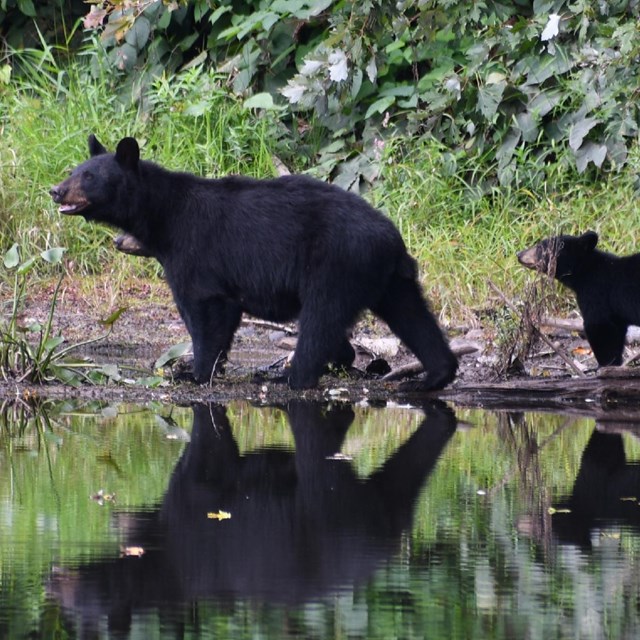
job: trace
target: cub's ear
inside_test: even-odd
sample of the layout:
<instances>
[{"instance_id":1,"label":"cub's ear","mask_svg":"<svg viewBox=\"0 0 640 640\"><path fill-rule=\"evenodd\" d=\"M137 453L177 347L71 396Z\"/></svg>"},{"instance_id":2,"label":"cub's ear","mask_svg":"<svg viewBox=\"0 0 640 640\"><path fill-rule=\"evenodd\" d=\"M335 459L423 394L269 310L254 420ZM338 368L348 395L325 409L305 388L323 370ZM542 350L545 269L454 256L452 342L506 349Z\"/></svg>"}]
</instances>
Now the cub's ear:
<instances>
[{"instance_id":1,"label":"cub's ear","mask_svg":"<svg viewBox=\"0 0 640 640\"><path fill-rule=\"evenodd\" d=\"M125 137L117 144L115 156L117 162L126 168L137 172L140 155L139 147L137 141L131 137Z\"/></svg>"},{"instance_id":2,"label":"cub's ear","mask_svg":"<svg viewBox=\"0 0 640 640\"><path fill-rule=\"evenodd\" d=\"M588 250L594 250L598 242L598 234L593 231L586 231L580 238L581 242L584 248Z\"/></svg>"},{"instance_id":3,"label":"cub's ear","mask_svg":"<svg viewBox=\"0 0 640 640\"><path fill-rule=\"evenodd\" d=\"M107 153L106 149L98 140L94 134L90 134L88 138L88 144L89 148L90 156L94 156L101 155Z\"/></svg>"}]
</instances>

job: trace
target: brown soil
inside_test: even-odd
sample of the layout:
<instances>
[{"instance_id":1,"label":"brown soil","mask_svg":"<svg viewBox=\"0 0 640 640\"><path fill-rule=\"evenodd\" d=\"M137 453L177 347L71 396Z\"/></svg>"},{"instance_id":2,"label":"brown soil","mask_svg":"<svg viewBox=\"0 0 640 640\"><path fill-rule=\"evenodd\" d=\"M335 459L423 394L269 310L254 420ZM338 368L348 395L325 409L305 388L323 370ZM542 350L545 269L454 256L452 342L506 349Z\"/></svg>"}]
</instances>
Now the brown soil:
<instances>
[{"instance_id":1,"label":"brown soil","mask_svg":"<svg viewBox=\"0 0 640 640\"><path fill-rule=\"evenodd\" d=\"M246 319L237 333L224 376L215 379L211 387L167 380L166 386L150 389L133 384L85 385L78 389L59 385L30 386L9 381L0 384L0 397L9 398L32 396L94 398L143 402L153 399L183 404L206 399L221 401L237 398L245 398L260 402L281 402L293 397L378 402L385 402L392 399L420 401L424 394L409 396L400 392L399 381L387 382L363 373L375 357L384 358L393 371L416 360L402 345L393 353L386 352L394 341L386 326L368 316L355 327L352 343L357 347L356 370L349 375L324 376L317 389L301 392L290 392L284 384L274 382L295 343L295 325L283 327ZM107 337L79 350L94 362L117 364L134 379L150 374L156 359L172 345L190 340L164 283L135 282L126 288L119 286L115 296L108 282L98 279L91 283L85 279L65 283L56 307L54 333L63 335L69 345L104 336L107 330L99 322L121 305L130 305L117 322ZM465 405L481 406L483 402L482 388L492 389L488 396L495 398L496 390L505 385L496 373L497 358L494 337L488 328L450 328L449 333L454 350L473 351L461 356L458 378L446 391L426 395L445 397ZM527 359L518 380L532 382L532 392L541 380L555 380L557 393L561 393L570 377L577 375L555 349L562 351L587 371L587 379L594 379L595 364L585 340L573 330L555 329L547 334L552 347L543 343L534 356ZM46 322L53 286L30 292L21 319L22 324ZM540 399L549 399L548 388Z\"/></svg>"}]
</instances>

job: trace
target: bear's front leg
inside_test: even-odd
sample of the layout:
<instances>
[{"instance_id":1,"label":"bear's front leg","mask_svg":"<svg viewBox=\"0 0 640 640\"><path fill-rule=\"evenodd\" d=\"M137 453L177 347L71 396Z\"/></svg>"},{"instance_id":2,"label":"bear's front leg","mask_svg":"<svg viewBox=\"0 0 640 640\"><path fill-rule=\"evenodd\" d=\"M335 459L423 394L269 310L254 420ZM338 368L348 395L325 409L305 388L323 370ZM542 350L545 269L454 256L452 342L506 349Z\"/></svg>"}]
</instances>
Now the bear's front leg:
<instances>
[{"instance_id":1,"label":"bear's front leg","mask_svg":"<svg viewBox=\"0 0 640 640\"><path fill-rule=\"evenodd\" d=\"M204 300L181 299L176 303L191 336L194 356L193 375L196 381L202 384L210 382L214 374L222 369L236 330L240 323L242 313L240 308L234 303L223 298L217 297Z\"/></svg>"}]
</instances>

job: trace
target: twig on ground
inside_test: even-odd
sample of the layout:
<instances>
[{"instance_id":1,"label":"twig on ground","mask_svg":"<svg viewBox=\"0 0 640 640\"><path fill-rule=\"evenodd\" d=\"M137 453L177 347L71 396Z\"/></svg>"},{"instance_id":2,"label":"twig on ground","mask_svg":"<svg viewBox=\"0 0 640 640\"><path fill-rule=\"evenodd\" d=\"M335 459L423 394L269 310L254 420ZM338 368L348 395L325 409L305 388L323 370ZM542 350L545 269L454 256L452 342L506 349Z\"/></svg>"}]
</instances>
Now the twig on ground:
<instances>
[{"instance_id":1,"label":"twig on ground","mask_svg":"<svg viewBox=\"0 0 640 640\"><path fill-rule=\"evenodd\" d=\"M296 329L293 327L278 323L269 321L262 320L255 318L242 318L242 325L252 325L268 329L285 332L286 333L292 335L296 333Z\"/></svg>"},{"instance_id":2,"label":"twig on ground","mask_svg":"<svg viewBox=\"0 0 640 640\"><path fill-rule=\"evenodd\" d=\"M580 377L585 377L585 374L572 358L558 345L553 343L547 336L543 334L539 328L532 324L532 328L536 336L540 338L549 348L553 349L564 362ZM503 301L514 314L521 315L514 303L490 280L488 280L488 284L493 290Z\"/></svg>"},{"instance_id":3,"label":"twig on ground","mask_svg":"<svg viewBox=\"0 0 640 640\"><path fill-rule=\"evenodd\" d=\"M423 365L418 360L404 365L400 366L381 377L381 381L394 381L407 376L416 375L424 371ZM452 348L453 353L458 357L475 352L479 350L476 345L462 345L458 347Z\"/></svg>"}]
</instances>

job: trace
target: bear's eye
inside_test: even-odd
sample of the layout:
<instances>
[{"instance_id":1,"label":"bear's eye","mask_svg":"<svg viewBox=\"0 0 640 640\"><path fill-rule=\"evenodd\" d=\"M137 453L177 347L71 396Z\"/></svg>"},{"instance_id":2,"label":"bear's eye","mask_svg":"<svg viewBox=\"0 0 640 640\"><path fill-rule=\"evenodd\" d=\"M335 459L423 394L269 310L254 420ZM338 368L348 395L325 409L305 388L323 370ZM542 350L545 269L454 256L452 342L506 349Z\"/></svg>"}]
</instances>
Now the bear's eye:
<instances>
[{"instance_id":1,"label":"bear's eye","mask_svg":"<svg viewBox=\"0 0 640 640\"><path fill-rule=\"evenodd\" d=\"M565 245L566 244L562 241L559 243L558 250L563 250Z\"/></svg>"},{"instance_id":2,"label":"bear's eye","mask_svg":"<svg viewBox=\"0 0 640 640\"><path fill-rule=\"evenodd\" d=\"M83 178L84 180L89 182L93 180L93 174L87 171L83 173Z\"/></svg>"}]
</instances>

